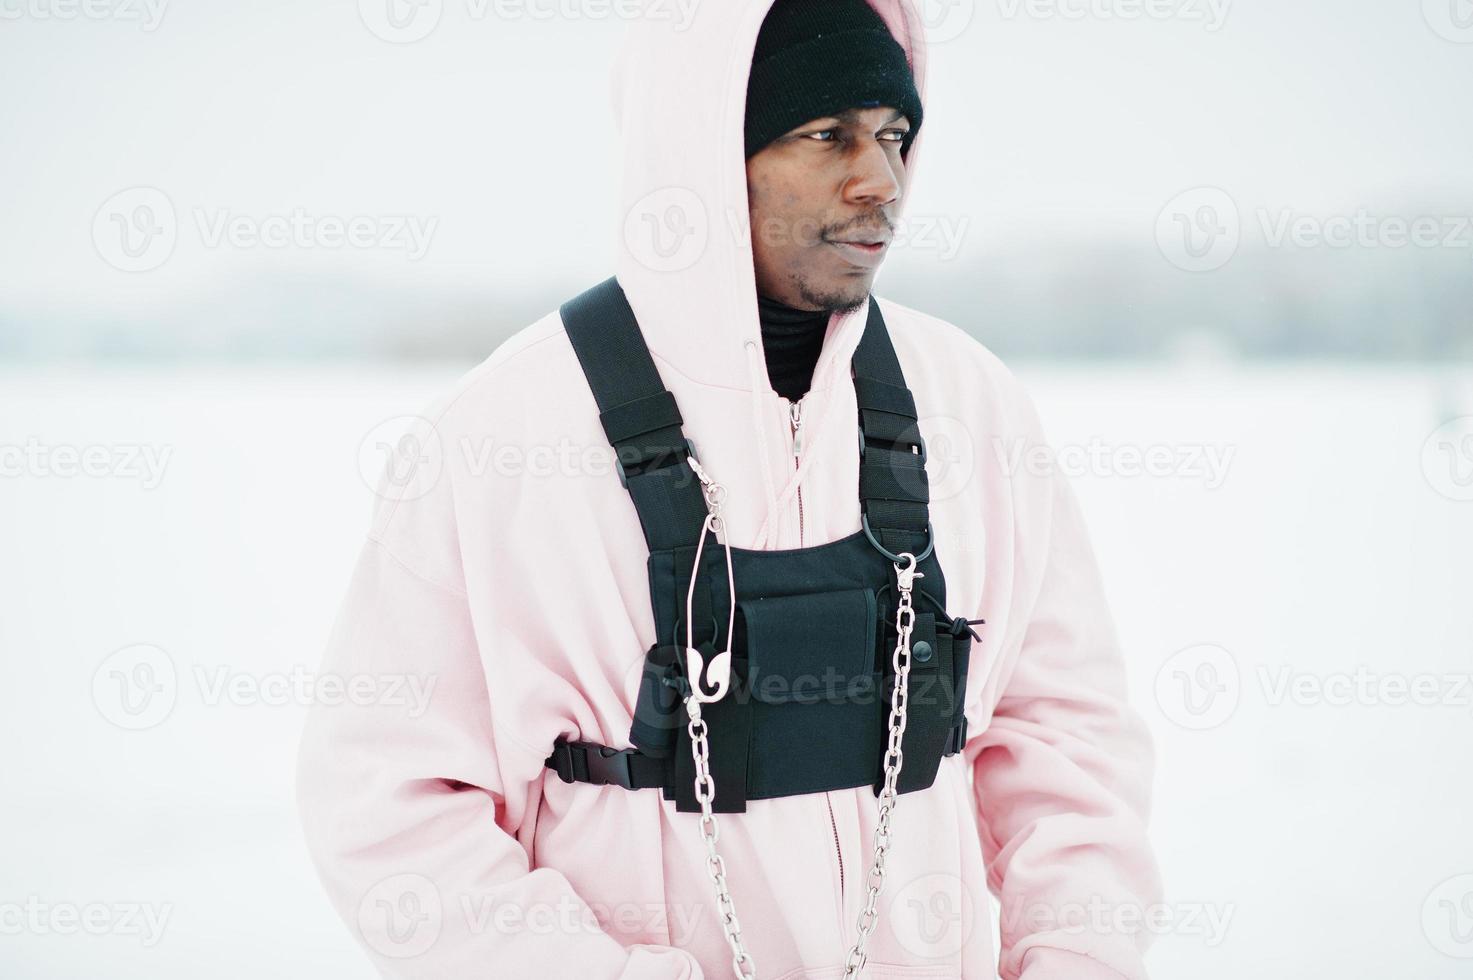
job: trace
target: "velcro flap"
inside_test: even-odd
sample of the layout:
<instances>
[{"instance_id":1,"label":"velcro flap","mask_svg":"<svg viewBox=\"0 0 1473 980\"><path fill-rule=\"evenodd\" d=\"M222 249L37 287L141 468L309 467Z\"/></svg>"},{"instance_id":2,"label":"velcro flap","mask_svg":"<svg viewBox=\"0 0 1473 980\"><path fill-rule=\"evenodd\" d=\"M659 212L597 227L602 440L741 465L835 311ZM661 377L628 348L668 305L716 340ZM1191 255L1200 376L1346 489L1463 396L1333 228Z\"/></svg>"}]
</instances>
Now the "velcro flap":
<instances>
[{"instance_id":1,"label":"velcro flap","mask_svg":"<svg viewBox=\"0 0 1473 980\"><path fill-rule=\"evenodd\" d=\"M738 605L745 628L748 669L747 684L753 698L768 704L842 703L857 698L874 699L873 678L877 614L876 597L873 589L844 590L742 600Z\"/></svg>"}]
</instances>

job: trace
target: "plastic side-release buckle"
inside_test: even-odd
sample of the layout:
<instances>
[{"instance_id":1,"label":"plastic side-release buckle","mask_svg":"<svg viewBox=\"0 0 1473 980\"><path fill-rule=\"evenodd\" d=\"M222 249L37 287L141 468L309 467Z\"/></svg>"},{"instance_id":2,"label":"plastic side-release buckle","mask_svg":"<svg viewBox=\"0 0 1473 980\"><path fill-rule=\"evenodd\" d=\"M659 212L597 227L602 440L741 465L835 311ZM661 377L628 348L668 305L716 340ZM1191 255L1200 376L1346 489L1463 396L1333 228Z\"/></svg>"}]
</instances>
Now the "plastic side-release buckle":
<instances>
[{"instance_id":1,"label":"plastic side-release buckle","mask_svg":"<svg viewBox=\"0 0 1473 980\"><path fill-rule=\"evenodd\" d=\"M577 781L597 785L616 785L626 789L633 789L633 777L629 761L633 750L623 750L588 742L567 742L560 740L555 743L553 752L546 763L547 767L555 769L560 779L568 784Z\"/></svg>"}]
</instances>

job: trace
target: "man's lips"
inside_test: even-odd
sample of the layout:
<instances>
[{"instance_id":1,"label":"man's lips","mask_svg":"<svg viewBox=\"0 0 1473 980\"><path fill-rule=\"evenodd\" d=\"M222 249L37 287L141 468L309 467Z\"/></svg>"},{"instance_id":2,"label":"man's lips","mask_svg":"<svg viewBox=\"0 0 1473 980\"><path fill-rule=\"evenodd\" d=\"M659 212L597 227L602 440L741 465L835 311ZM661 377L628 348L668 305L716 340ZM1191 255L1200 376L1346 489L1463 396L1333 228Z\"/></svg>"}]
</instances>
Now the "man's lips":
<instances>
[{"instance_id":1,"label":"man's lips","mask_svg":"<svg viewBox=\"0 0 1473 980\"><path fill-rule=\"evenodd\" d=\"M888 239L883 237L865 238L862 237L848 240L830 239L829 243L834 245L850 262L862 265L874 265L882 256L889 244Z\"/></svg>"}]
</instances>

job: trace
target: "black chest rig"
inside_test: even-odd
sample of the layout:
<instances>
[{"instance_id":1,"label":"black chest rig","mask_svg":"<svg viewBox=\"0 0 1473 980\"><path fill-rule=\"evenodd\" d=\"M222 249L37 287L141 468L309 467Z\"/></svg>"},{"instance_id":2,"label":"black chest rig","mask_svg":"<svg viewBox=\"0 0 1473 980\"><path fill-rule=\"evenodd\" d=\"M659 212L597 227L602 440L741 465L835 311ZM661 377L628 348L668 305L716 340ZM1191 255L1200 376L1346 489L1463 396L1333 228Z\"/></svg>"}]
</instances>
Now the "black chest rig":
<instances>
[{"instance_id":1,"label":"black chest rig","mask_svg":"<svg viewBox=\"0 0 1473 980\"><path fill-rule=\"evenodd\" d=\"M709 769L715 784L714 812L742 812L747 801L870 785L879 796L894 674L886 652L896 645L896 564L904 552L916 557L907 712L898 793L932 786L942 756L959 752L967 736L963 702L974 621L947 615L944 575L934 551L928 511L929 492L914 400L905 382L877 303L871 297L868 320L852 362L859 412L861 530L827 545L775 551L729 548L737 616L730 622L731 591L723 549L707 540L694 567L708 507L689 459L695 455L672 394L664 387L620 285L612 277L562 305L560 314L599 407L601 424L616 453L616 466L637 510L649 549L648 570L657 642L647 652L627 750L559 738L545 764L565 781L660 789L683 812L700 812L694 789L695 771L682 706L691 684L709 684L706 677L689 677L684 657L687 629L707 665L731 632L730 687L724 698L701 706L709 725Z\"/></svg>"}]
</instances>

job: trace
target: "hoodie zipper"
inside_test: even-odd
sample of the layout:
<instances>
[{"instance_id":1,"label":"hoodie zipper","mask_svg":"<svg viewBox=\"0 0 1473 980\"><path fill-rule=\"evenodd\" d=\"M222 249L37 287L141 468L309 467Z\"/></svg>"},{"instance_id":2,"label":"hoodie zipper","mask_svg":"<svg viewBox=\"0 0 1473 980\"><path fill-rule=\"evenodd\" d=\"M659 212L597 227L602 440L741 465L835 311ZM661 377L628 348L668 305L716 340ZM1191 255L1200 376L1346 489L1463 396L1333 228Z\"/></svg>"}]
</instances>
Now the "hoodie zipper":
<instances>
[{"instance_id":1,"label":"hoodie zipper","mask_svg":"<svg viewBox=\"0 0 1473 980\"><path fill-rule=\"evenodd\" d=\"M795 471L801 466L802 438L802 397L790 404L790 423L793 440L793 459ZM831 795L825 791L825 800L829 815L839 877L841 914L842 915L845 874L839 835ZM800 484L796 492L799 520L799 546L802 546L804 524L803 511L802 488Z\"/></svg>"},{"instance_id":2,"label":"hoodie zipper","mask_svg":"<svg viewBox=\"0 0 1473 980\"><path fill-rule=\"evenodd\" d=\"M835 852L838 864L840 892L840 910L842 916L844 903L843 897L844 893L844 867L837 826L830 793L825 792L825 799L828 807L835 848Z\"/></svg>"},{"instance_id":3,"label":"hoodie zipper","mask_svg":"<svg viewBox=\"0 0 1473 980\"><path fill-rule=\"evenodd\" d=\"M795 470L799 469L802 445L802 417L801 412L802 398L791 403L789 412L793 441L793 458ZM803 535L803 511L802 488L800 484L796 492L799 521L799 545L801 548Z\"/></svg>"}]
</instances>

